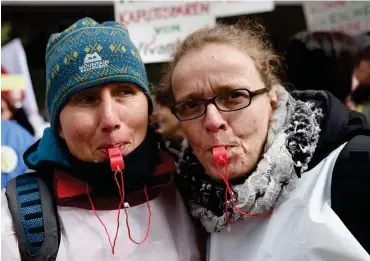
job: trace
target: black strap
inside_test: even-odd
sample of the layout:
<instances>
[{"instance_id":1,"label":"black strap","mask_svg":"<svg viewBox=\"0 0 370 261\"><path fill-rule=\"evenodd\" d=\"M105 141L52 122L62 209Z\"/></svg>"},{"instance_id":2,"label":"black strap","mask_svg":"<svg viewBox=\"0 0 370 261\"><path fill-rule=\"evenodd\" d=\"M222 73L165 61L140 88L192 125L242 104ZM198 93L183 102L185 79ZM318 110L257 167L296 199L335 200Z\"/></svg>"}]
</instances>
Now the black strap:
<instances>
[{"instance_id":1,"label":"black strap","mask_svg":"<svg viewBox=\"0 0 370 261\"><path fill-rule=\"evenodd\" d=\"M331 198L332 208L349 230L370 255L370 220L369 216L370 202L370 136L357 136L348 142L339 155L335 164L333 171L331 191Z\"/></svg>"},{"instance_id":2,"label":"black strap","mask_svg":"<svg viewBox=\"0 0 370 261\"><path fill-rule=\"evenodd\" d=\"M18 240L19 249L22 261L52 261L56 260L58 250L60 241L60 230L58 218L52 195L48 187L45 179L41 178L41 175L35 172L19 176L8 183L6 191L6 195Z\"/></svg>"}]
</instances>

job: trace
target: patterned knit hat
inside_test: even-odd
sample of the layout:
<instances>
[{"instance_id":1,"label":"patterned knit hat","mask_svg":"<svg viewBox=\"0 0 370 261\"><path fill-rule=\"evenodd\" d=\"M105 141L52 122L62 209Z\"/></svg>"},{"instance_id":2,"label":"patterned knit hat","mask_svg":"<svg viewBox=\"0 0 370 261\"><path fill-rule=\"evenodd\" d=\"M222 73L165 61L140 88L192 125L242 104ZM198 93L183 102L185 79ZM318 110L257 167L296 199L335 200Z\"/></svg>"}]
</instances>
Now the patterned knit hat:
<instances>
[{"instance_id":1,"label":"patterned knit hat","mask_svg":"<svg viewBox=\"0 0 370 261\"><path fill-rule=\"evenodd\" d=\"M47 102L47 106L51 122L51 127L55 130L57 130L60 112L64 105L72 95L84 89L93 87L112 82L129 82L137 84L144 92L148 97L150 113L152 108L149 91L147 77L144 65L137 49L131 42L127 28L123 25L115 22L107 22L100 24L90 18L83 18L62 32L51 35L49 39L46 51L46 78L47 88L46 92Z\"/></svg>"}]
</instances>

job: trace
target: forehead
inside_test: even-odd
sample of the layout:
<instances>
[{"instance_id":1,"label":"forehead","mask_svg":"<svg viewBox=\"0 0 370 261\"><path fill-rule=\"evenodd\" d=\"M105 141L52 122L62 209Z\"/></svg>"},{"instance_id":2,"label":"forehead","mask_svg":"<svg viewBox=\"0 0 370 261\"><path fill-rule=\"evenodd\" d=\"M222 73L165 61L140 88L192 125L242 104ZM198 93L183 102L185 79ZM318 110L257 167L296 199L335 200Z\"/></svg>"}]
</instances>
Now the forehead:
<instances>
[{"instance_id":1,"label":"forehead","mask_svg":"<svg viewBox=\"0 0 370 261\"><path fill-rule=\"evenodd\" d=\"M112 82L110 83L109 83L101 85L94 87L84 89L76 93L77 94L87 93L94 92L100 92L107 89L110 89L121 86L124 87L129 87L137 90L141 90L136 84L129 82Z\"/></svg>"},{"instance_id":2,"label":"forehead","mask_svg":"<svg viewBox=\"0 0 370 261\"><path fill-rule=\"evenodd\" d=\"M180 59L174 70L172 80L173 91L177 102L192 96L203 97L212 95L225 88L245 88L252 90L261 88L263 85L260 75L251 57L235 47L222 44L209 44L198 50L194 51L187 54Z\"/></svg>"}]
</instances>

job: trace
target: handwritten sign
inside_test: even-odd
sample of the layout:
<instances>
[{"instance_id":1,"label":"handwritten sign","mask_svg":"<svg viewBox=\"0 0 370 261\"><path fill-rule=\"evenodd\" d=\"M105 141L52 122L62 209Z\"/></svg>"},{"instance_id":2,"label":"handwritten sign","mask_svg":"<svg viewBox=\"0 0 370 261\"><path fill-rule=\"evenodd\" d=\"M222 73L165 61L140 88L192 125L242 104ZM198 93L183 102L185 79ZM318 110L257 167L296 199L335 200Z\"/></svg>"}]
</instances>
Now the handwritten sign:
<instances>
[{"instance_id":1,"label":"handwritten sign","mask_svg":"<svg viewBox=\"0 0 370 261\"><path fill-rule=\"evenodd\" d=\"M191 0L174 2L162 1L129 1L115 1L115 20L126 25L129 31L131 39L138 49L142 58L144 63L165 62L171 60L174 48L184 40L189 34L202 27L215 25L217 17L246 14L273 10L274 6L273 1L207 1L207 2Z\"/></svg>"},{"instance_id":2,"label":"handwritten sign","mask_svg":"<svg viewBox=\"0 0 370 261\"><path fill-rule=\"evenodd\" d=\"M162 62L171 60L174 49L187 35L199 28L207 25L211 26L215 24L215 20L211 13L211 2L185 2L145 2L115 3L115 20L122 23L127 26L133 42L139 50L144 63Z\"/></svg>"},{"instance_id":3,"label":"handwritten sign","mask_svg":"<svg viewBox=\"0 0 370 261\"><path fill-rule=\"evenodd\" d=\"M303 2L303 7L309 31L339 31L351 34L356 34L368 31L370 31L370 1L339 1L317 2L311 1L309 2Z\"/></svg>"}]
</instances>

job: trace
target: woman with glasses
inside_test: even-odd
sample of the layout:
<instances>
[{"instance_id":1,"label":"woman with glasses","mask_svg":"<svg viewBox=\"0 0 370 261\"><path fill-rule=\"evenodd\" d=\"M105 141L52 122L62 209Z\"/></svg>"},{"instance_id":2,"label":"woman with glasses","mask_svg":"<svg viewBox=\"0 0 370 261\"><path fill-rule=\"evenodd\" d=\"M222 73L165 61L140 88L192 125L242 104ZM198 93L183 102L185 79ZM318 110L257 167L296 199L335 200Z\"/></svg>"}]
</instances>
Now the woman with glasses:
<instances>
[{"instance_id":1,"label":"woman with glasses","mask_svg":"<svg viewBox=\"0 0 370 261\"><path fill-rule=\"evenodd\" d=\"M193 216L200 221L208 233L207 260L246 260L250 261L275 260L370 260L365 248L365 243L354 236L332 208L330 190L334 164L345 143L359 134L370 134L370 129L362 115L347 109L333 95L323 91L289 92L282 86L277 76L279 60L266 40L262 26L247 24L234 26L218 25L212 28L203 28L189 35L176 51L168 72L171 80L166 88L173 102L172 111L180 121L188 144L183 148L179 162L179 180ZM356 193L356 187L342 183L342 187L348 193ZM342 213L358 215L354 209L343 209Z\"/></svg>"}]
</instances>

